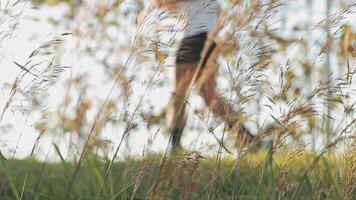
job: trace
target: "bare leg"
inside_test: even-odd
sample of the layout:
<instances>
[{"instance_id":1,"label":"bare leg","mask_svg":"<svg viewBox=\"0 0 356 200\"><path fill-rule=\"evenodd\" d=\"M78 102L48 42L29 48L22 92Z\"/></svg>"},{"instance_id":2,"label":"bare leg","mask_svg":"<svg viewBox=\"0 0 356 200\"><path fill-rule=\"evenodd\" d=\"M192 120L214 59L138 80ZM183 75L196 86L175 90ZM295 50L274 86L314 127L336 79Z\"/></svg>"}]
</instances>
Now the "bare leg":
<instances>
[{"instance_id":1,"label":"bare leg","mask_svg":"<svg viewBox=\"0 0 356 200\"><path fill-rule=\"evenodd\" d=\"M186 120L185 108L186 102L186 96L193 77L196 72L200 58L200 54L207 38L207 33L202 33L189 38L183 39L181 46L177 53L176 68L176 75L175 92L171 97L166 114L167 125L171 134L172 140L172 151L175 152L180 146L180 141ZM215 114L223 118L232 130L237 134L237 138L244 144L245 142L249 143L252 142L255 137L242 125L234 118L235 112L232 106L228 104L224 98L217 92L215 79L216 65L215 63L208 63L208 60L203 60L201 68L198 74L196 82L194 84L198 86L199 91L206 103L213 112ZM209 48L208 54L213 53L216 44L212 44Z\"/></svg>"},{"instance_id":2,"label":"bare leg","mask_svg":"<svg viewBox=\"0 0 356 200\"><path fill-rule=\"evenodd\" d=\"M207 63L204 67L204 70L202 70L198 80L197 79L197 83L199 90L200 94L204 99L206 103L215 115L220 116L228 125L231 130L237 134L237 138L242 144L251 142L254 140L255 136L250 133L247 128L246 128L240 123L238 121L235 117L236 113L231 105L221 96L217 90L215 76L216 78L216 71L217 71L215 62L211 62L205 61Z\"/></svg>"},{"instance_id":3,"label":"bare leg","mask_svg":"<svg viewBox=\"0 0 356 200\"><path fill-rule=\"evenodd\" d=\"M185 125L186 119L185 107L186 103L186 97L190 83L195 72L195 68L198 64L192 64L185 63L181 64L177 64L176 69L175 93L172 94L168 107L166 114L167 125L172 136L172 151L174 151L180 147L180 141L183 130Z\"/></svg>"},{"instance_id":4,"label":"bare leg","mask_svg":"<svg viewBox=\"0 0 356 200\"><path fill-rule=\"evenodd\" d=\"M176 64L175 91L170 100L166 114L166 119L168 128L171 133L172 141L172 151L174 152L180 145L180 141L186 120L185 108L186 102L186 98L188 90L195 73L196 73L197 67L200 60L200 55L205 43L207 37L207 33L201 33L196 35L184 38L181 43L179 50L177 52Z\"/></svg>"},{"instance_id":5,"label":"bare leg","mask_svg":"<svg viewBox=\"0 0 356 200\"><path fill-rule=\"evenodd\" d=\"M205 102L210 109L211 109L214 114L218 115L224 119L229 126L230 127L232 127L236 122L233 115L234 114L233 109L231 105L225 101L225 99L221 97L218 93L216 89L215 77L211 75L211 77L206 79L206 80L202 85L199 90L200 95L204 98Z\"/></svg>"}]
</instances>

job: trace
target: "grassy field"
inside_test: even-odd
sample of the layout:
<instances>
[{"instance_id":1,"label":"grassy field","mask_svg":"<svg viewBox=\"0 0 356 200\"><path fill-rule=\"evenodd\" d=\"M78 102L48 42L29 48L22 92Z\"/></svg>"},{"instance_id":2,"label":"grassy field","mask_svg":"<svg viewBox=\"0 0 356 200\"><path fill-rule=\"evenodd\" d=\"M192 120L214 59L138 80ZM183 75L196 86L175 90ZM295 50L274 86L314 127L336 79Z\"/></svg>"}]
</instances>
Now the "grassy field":
<instances>
[{"instance_id":1,"label":"grassy field","mask_svg":"<svg viewBox=\"0 0 356 200\"><path fill-rule=\"evenodd\" d=\"M123 146L134 148L139 146L132 134L139 133L137 139L148 138L147 145L152 148L161 141L156 135L174 131L163 118L171 106L163 107L164 100L169 98L171 85L173 53L180 39L175 36L185 31L188 19L170 20L167 11L158 14L142 1L104 1L32 0L0 0L0 64L6 81L0 81L0 135L0 200L55 200L148 199L251 200L284 199L288 200L331 199L356 200L356 114L355 88L356 62L356 33L352 20L356 11L356 0L325 1L326 5L314 1L246 0L226 0L219 10L220 16L216 26L210 31L198 65L185 91L174 90L172 95L187 100L186 106L173 106L175 114L186 108L188 117L186 129L199 133L192 143L206 139L203 133L211 133L219 143L204 148L214 148L223 141L236 142L241 139L240 130L223 128L222 121L232 121L228 125L248 123L259 139L272 138L274 143L269 150L252 153L244 152L235 157L223 157L219 154L201 155L196 152L185 152L169 157L159 153L136 157L131 156L118 160L118 152L126 151ZM220 92L227 100L226 112L215 112L217 119L209 112L216 110L219 98L205 98L206 106L200 106L202 100L190 99L191 89L200 94L203 87L212 90L200 96L217 96ZM43 137L53 140L53 154L58 153L57 163L36 161L37 145L44 143L50 144ZM17 153L30 142L24 134L38 136L27 159L16 160ZM93 155L96 149L115 152L114 159ZM29 28L39 30L27 36L30 43L23 43L20 31L25 21L24 34L29 34ZM44 31L36 26L45 22L54 29ZM61 144L66 146L70 158L60 155ZM209 87L214 80L213 75L217 76L217 89ZM206 1L192 16L209 6ZM317 152L307 151L306 148L323 148ZM2 152L7 156L13 152L13 159L4 159ZM217 47L211 52L212 41ZM58 3L60 7L46 7ZM234 133L225 137L225 131ZM215 135L214 130L223 134ZM150 133L141 138L143 133ZM147 147L144 151L152 151Z\"/></svg>"},{"instance_id":2,"label":"grassy field","mask_svg":"<svg viewBox=\"0 0 356 200\"><path fill-rule=\"evenodd\" d=\"M81 165L65 162L52 164L39 162L34 160L5 160L1 162L0 173L0 196L2 200L9 199L148 199L282 199L356 199L356 177L355 154L351 153L339 157L313 154L300 150L271 154L267 152L249 153L237 159L230 157L221 158L217 157L201 158L195 154L186 154L163 160L163 155L148 155L144 159L128 158L121 162L116 162L107 171L110 161L91 156L84 159Z\"/></svg>"}]
</instances>

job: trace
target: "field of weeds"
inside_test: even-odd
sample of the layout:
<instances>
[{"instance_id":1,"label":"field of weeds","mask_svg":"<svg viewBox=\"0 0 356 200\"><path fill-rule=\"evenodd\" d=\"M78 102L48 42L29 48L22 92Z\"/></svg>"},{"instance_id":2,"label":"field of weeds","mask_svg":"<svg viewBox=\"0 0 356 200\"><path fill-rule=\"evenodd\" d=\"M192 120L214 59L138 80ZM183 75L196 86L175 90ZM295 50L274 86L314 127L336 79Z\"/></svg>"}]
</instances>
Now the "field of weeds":
<instances>
[{"instance_id":1,"label":"field of weeds","mask_svg":"<svg viewBox=\"0 0 356 200\"><path fill-rule=\"evenodd\" d=\"M311 199L356 200L356 4L354 0L216 0L196 0L203 3L186 16L173 3L166 6L153 1L142 0L0 0L0 200L38 200L161 199L260 200L264 199L307 200ZM184 51L179 46L192 17L202 12L211 17L210 5L216 5L216 23L205 36L203 47L198 62L185 66L178 64L177 56ZM182 81L177 81L179 66L185 68ZM179 99L180 104L171 101L172 97ZM166 117L173 109L175 117ZM196 67L194 74L189 66ZM245 138L248 131L251 141Z\"/></svg>"},{"instance_id":2,"label":"field of weeds","mask_svg":"<svg viewBox=\"0 0 356 200\"><path fill-rule=\"evenodd\" d=\"M301 150L296 152L288 151L271 155L270 152L249 153L238 159L230 157L224 158L215 157L204 158L195 153L188 153L162 160L163 155L149 155L142 159L128 158L114 164L109 174L105 176L109 161L92 156L88 156L85 160L80 171L76 171L76 163L69 163L64 161L60 163L43 163L33 160L16 160L2 161L0 170L2 199L145 199L149 198L156 199L268 199L354 199L356 194L356 158L354 152L337 157L326 155L314 155ZM164 167L160 167L164 161Z\"/></svg>"}]
</instances>

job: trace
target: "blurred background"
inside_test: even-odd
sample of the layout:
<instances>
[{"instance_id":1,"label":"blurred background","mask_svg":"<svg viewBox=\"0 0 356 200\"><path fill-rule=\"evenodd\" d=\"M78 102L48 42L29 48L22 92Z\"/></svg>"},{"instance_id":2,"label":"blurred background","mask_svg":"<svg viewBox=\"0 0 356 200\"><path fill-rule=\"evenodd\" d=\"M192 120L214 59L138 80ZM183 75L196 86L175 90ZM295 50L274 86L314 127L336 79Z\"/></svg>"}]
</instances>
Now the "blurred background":
<instances>
[{"instance_id":1,"label":"blurred background","mask_svg":"<svg viewBox=\"0 0 356 200\"><path fill-rule=\"evenodd\" d=\"M221 19L219 31L216 37L223 44L216 55L219 91L238 112L235 117L253 133L272 142L258 152L240 146L235 135L227 133L225 124L211 113L194 89L187 101L188 120L182 138L183 151L173 155L169 153L169 135L165 125L164 113L174 85L174 67L175 53L184 30L184 22L173 13L149 9L148 0L0 0L0 200L39 199L175 199L295 199L343 199L356 200L356 80L356 0L218 0Z\"/></svg>"},{"instance_id":2,"label":"blurred background","mask_svg":"<svg viewBox=\"0 0 356 200\"><path fill-rule=\"evenodd\" d=\"M0 64L1 68L0 79L1 88L0 99L0 152L7 158L25 158L31 155L41 160L54 161L59 159L58 151L67 160L77 159L86 143L87 150L101 156L111 156L118 150L117 159L130 155L141 155L145 152L161 152L167 149L169 136L164 127L163 114L173 88L174 75L174 56L181 34L180 23L168 13L148 13L148 2L140 0L16 0L2 0L0 6ZM265 1L274 4L275 8L258 13L246 26L242 23L234 29L235 39L226 44L226 48L218 59L219 66L218 86L221 91L240 111L238 116L251 131L257 134L270 124L285 124L283 133L272 133L267 136L291 147L300 146L320 152L326 142L338 136L355 135L355 81L351 78L355 71L355 60L356 18L354 0L313 0ZM219 148L218 140L224 136L224 124L211 114L199 96L194 93L189 99L189 117L183 140L183 147L213 155ZM238 13L249 15L247 2L241 1ZM230 1L219 0L221 12L227 9ZM224 140L230 148L234 148L233 140L225 136ZM225 31L229 31L229 17L226 21ZM342 152L347 142L337 148ZM239 43L239 51L234 47Z\"/></svg>"}]
</instances>

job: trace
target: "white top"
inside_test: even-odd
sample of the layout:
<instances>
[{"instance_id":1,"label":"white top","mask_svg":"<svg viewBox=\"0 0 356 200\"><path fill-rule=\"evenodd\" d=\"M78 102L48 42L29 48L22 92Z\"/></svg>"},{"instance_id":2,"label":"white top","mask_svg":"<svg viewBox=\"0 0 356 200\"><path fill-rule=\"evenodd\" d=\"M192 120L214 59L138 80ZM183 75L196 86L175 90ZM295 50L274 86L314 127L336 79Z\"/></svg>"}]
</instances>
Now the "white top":
<instances>
[{"instance_id":1,"label":"white top","mask_svg":"<svg viewBox=\"0 0 356 200\"><path fill-rule=\"evenodd\" d=\"M181 2L178 6L180 7L179 10L182 10L185 19L184 30L184 37L192 36L203 32L207 32L212 29L215 25L217 21L218 15L217 17L218 7L217 0L191 0L193 1Z\"/></svg>"}]
</instances>

